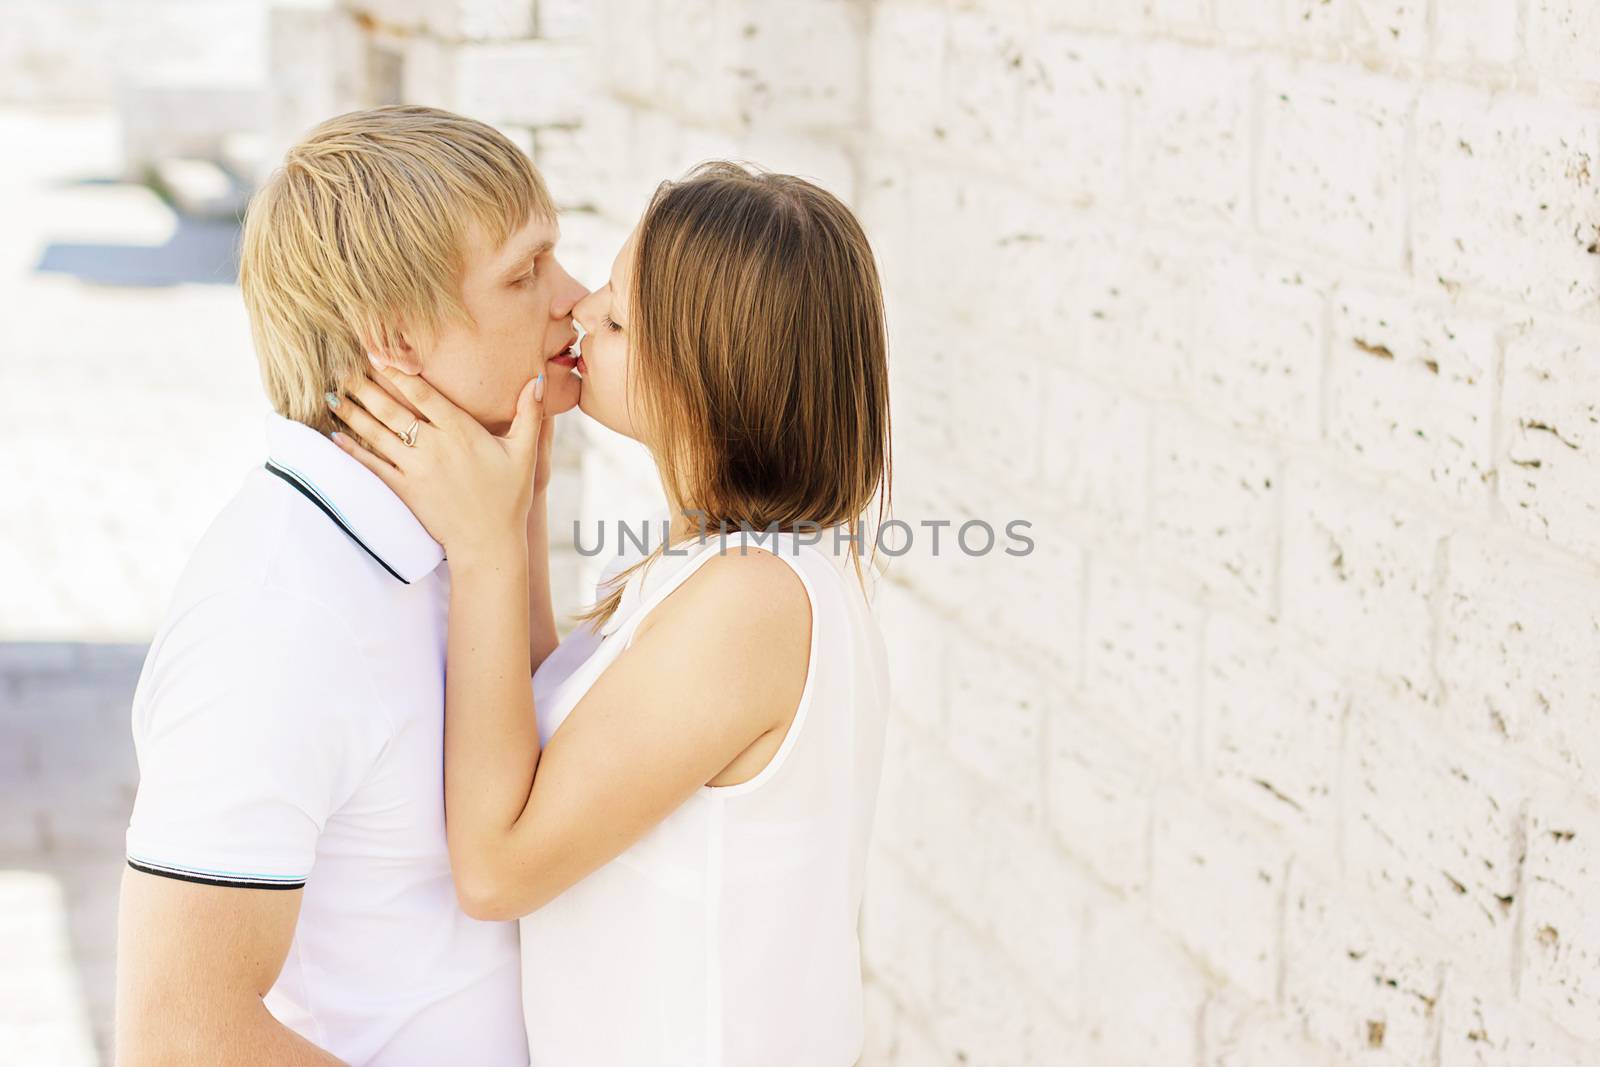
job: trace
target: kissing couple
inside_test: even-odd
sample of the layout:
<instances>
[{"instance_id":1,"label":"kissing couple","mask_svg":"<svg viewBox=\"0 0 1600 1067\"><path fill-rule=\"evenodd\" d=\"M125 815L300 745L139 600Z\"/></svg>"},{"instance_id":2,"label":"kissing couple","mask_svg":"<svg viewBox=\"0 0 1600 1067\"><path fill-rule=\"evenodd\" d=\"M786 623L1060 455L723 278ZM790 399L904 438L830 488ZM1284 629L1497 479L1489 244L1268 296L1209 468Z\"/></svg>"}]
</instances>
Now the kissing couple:
<instances>
[{"instance_id":1,"label":"kissing couple","mask_svg":"<svg viewBox=\"0 0 1600 1067\"><path fill-rule=\"evenodd\" d=\"M141 778L129 828L119 916L116 1043L118 1064L276 1064L847 1067L864 1047L858 924L888 702L884 646L872 609L872 561L860 558L866 509L889 502L890 450L886 325L874 258L859 223L836 197L800 178L717 162L660 185L599 287L590 292L560 265L558 212L531 160L492 127L437 109L399 106L343 114L314 129L256 194L246 216L239 281L269 402L265 455L195 548L145 662L131 712ZM650 451L668 507L670 536L652 550L611 560L573 630L561 638L550 590L548 500L555 419L574 409Z\"/></svg>"}]
</instances>

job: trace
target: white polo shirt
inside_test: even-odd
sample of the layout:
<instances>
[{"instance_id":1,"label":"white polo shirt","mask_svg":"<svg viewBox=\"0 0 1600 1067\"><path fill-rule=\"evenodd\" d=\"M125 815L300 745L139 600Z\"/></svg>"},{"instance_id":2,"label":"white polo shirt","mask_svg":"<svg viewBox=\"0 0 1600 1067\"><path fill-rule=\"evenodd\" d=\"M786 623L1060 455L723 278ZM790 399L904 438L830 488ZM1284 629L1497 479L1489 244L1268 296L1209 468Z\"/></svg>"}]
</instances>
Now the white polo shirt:
<instances>
[{"instance_id":1,"label":"white polo shirt","mask_svg":"<svg viewBox=\"0 0 1600 1067\"><path fill-rule=\"evenodd\" d=\"M516 923L471 920L457 906L446 848L442 776L445 643L449 579L441 548L383 482L310 427L272 415L268 425L269 462L253 472L195 549L143 668L131 714L141 780L126 840L129 865L145 873L218 886L305 890L292 945L266 1006L285 1024L350 1064L526 1066Z\"/></svg>"}]
</instances>

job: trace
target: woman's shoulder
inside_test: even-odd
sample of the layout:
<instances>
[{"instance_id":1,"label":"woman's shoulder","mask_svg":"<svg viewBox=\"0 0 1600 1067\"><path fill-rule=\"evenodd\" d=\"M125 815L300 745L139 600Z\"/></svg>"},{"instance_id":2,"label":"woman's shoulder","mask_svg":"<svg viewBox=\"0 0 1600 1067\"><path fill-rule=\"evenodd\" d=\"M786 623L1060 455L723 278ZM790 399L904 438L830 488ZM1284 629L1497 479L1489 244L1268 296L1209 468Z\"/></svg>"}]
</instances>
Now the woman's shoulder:
<instances>
[{"instance_id":1,"label":"woman's shoulder","mask_svg":"<svg viewBox=\"0 0 1600 1067\"><path fill-rule=\"evenodd\" d=\"M732 539L725 544L711 541L705 550L708 557L641 624L641 637L645 627L677 622L701 628L735 631L730 638L765 638L777 641L810 634L811 599L799 566L784 556L779 545L771 549Z\"/></svg>"}]
</instances>

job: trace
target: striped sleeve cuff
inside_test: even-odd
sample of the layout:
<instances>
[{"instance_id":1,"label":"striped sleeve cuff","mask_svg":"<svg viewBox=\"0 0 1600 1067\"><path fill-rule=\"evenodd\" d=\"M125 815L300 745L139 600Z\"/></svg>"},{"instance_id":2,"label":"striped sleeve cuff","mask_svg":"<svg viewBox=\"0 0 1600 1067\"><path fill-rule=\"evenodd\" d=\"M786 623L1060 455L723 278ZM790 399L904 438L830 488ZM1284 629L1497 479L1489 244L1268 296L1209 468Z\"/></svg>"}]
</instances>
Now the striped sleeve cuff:
<instances>
[{"instance_id":1,"label":"striped sleeve cuff","mask_svg":"<svg viewBox=\"0 0 1600 1067\"><path fill-rule=\"evenodd\" d=\"M143 873L200 884L240 888L293 890L303 888L306 883L306 876L273 875L215 870L197 867L174 866L130 855L126 858L129 867Z\"/></svg>"}]
</instances>

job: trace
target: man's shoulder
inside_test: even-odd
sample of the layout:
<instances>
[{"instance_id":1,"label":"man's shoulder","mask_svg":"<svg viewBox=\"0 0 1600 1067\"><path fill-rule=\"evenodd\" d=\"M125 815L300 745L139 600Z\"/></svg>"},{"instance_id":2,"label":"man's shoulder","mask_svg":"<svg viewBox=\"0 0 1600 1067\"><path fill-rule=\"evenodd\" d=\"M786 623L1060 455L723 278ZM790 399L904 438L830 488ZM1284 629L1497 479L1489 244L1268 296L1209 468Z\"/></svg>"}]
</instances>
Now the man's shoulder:
<instances>
[{"instance_id":1,"label":"man's shoulder","mask_svg":"<svg viewBox=\"0 0 1600 1067\"><path fill-rule=\"evenodd\" d=\"M180 650L202 646L212 655L225 656L229 648L266 657L276 649L299 652L325 643L346 644L363 606L361 597L348 595L307 561L327 554L322 527L332 525L318 515L303 515L292 495L278 491L276 480L256 470L220 510L197 543L181 573L157 638L157 651L168 659Z\"/></svg>"},{"instance_id":2,"label":"man's shoulder","mask_svg":"<svg viewBox=\"0 0 1600 1067\"><path fill-rule=\"evenodd\" d=\"M293 614L300 615L308 605L322 605L324 614L350 622L353 616L382 612L394 579L368 565L360 547L328 517L263 467L251 472L235 495L222 507L195 546L181 574L171 602L169 622L206 601L261 609L299 607Z\"/></svg>"}]
</instances>

